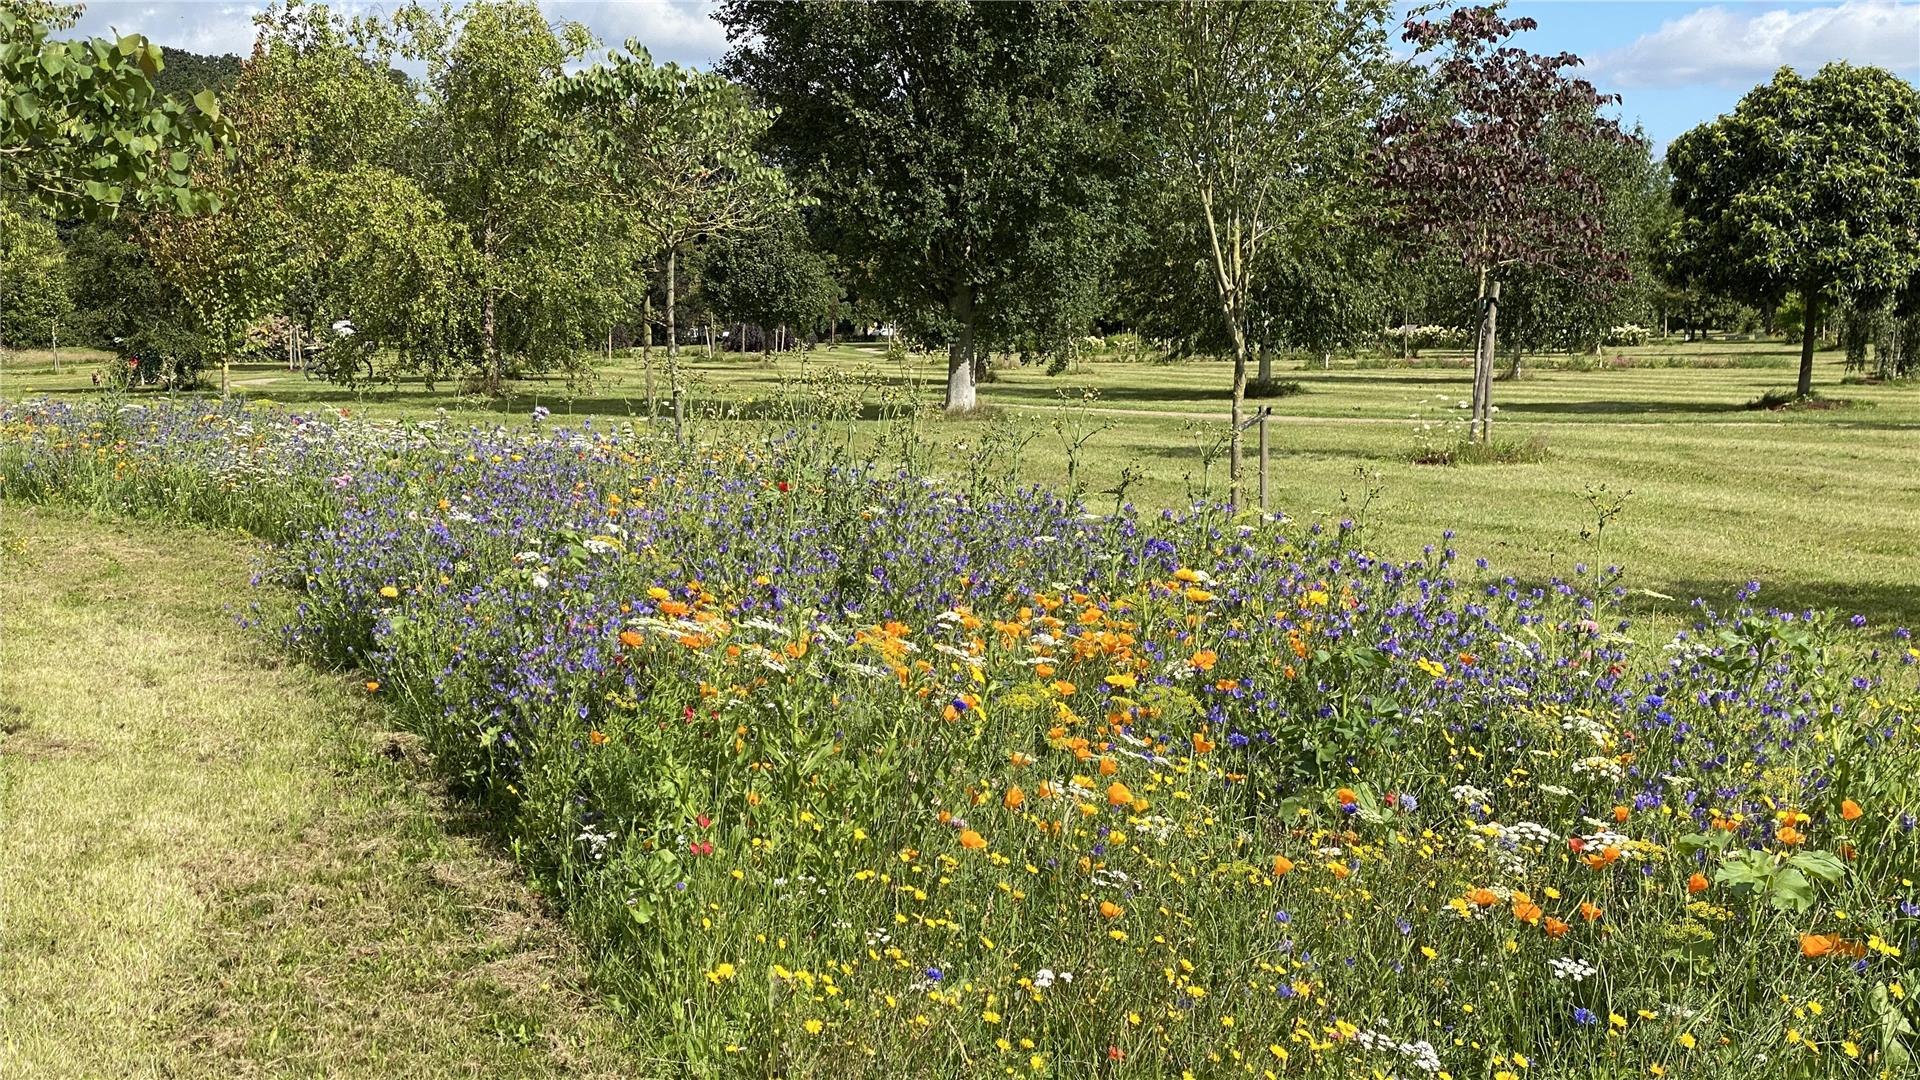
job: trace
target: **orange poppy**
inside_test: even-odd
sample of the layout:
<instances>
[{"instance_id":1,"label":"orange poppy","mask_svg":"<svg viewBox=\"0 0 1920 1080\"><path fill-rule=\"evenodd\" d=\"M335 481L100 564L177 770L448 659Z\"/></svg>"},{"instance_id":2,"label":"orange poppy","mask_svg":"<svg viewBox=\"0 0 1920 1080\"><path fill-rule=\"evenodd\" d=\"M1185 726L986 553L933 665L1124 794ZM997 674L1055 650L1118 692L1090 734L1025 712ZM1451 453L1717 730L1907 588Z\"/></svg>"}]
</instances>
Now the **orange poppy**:
<instances>
[{"instance_id":1,"label":"orange poppy","mask_svg":"<svg viewBox=\"0 0 1920 1080\"><path fill-rule=\"evenodd\" d=\"M1293 861L1283 855L1274 855L1272 863L1272 870L1275 877L1283 877L1295 867Z\"/></svg>"},{"instance_id":2,"label":"orange poppy","mask_svg":"<svg viewBox=\"0 0 1920 1080\"><path fill-rule=\"evenodd\" d=\"M1844 799L1841 805L1841 815L1844 820L1850 822L1856 820L1864 814L1862 809L1853 799Z\"/></svg>"},{"instance_id":3,"label":"orange poppy","mask_svg":"<svg viewBox=\"0 0 1920 1080\"><path fill-rule=\"evenodd\" d=\"M1688 879L1686 884L1688 895L1697 895L1706 891L1709 887L1708 879L1702 874L1695 871Z\"/></svg>"},{"instance_id":4,"label":"orange poppy","mask_svg":"<svg viewBox=\"0 0 1920 1080\"><path fill-rule=\"evenodd\" d=\"M1003 804L1007 809L1014 810L1023 805L1025 798L1023 790L1018 785L1008 789L1003 796Z\"/></svg>"},{"instance_id":5,"label":"orange poppy","mask_svg":"<svg viewBox=\"0 0 1920 1080\"><path fill-rule=\"evenodd\" d=\"M1125 909L1112 901L1102 900L1099 906L1100 915L1109 919L1117 918L1124 914Z\"/></svg>"},{"instance_id":6,"label":"orange poppy","mask_svg":"<svg viewBox=\"0 0 1920 1080\"><path fill-rule=\"evenodd\" d=\"M1122 783L1117 781L1109 785L1106 793L1109 804L1117 806L1128 805L1133 802L1133 797L1128 788Z\"/></svg>"},{"instance_id":7,"label":"orange poppy","mask_svg":"<svg viewBox=\"0 0 1920 1080\"><path fill-rule=\"evenodd\" d=\"M962 847L969 850L980 850L988 846L984 837L975 830L969 829L962 832L959 841Z\"/></svg>"}]
</instances>

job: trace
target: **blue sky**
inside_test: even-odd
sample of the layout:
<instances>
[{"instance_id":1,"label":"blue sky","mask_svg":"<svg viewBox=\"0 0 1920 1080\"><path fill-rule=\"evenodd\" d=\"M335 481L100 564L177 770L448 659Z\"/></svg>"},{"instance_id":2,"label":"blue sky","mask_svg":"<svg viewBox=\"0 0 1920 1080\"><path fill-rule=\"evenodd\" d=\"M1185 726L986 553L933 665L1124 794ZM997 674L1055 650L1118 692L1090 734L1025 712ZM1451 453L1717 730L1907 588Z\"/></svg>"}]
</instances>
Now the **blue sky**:
<instances>
[{"instance_id":1,"label":"blue sky","mask_svg":"<svg viewBox=\"0 0 1920 1080\"><path fill-rule=\"evenodd\" d=\"M1585 75L1604 90L1623 95L1622 118L1641 123L1657 148L1691 127L1730 109L1743 93L1784 64L1809 72L1831 59L1886 67L1911 80L1920 81L1920 0L1848 0L1824 3L1732 2L1709 4L1650 0L1512 0L1508 13L1537 19L1540 29L1521 36L1521 44L1537 52L1571 51L1587 61ZM658 58L705 66L725 51L724 34L708 17L709 0L544 0L549 14L582 22L611 45L636 37ZM94 0L80 27L88 33L143 32L158 43L202 52L247 52L252 38L250 16L262 4L236 0ZM339 9L370 12L394 5L348 0L334 4Z\"/></svg>"}]
</instances>

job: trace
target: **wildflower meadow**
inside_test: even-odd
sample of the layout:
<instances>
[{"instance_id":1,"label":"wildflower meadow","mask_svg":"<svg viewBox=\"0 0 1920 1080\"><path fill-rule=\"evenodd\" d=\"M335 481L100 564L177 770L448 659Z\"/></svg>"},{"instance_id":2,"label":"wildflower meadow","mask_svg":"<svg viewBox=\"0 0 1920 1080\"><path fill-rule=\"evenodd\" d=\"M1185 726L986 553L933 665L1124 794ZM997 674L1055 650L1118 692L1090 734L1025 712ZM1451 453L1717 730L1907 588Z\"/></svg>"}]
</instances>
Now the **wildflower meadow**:
<instances>
[{"instance_id":1,"label":"wildflower meadow","mask_svg":"<svg viewBox=\"0 0 1920 1080\"><path fill-rule=\"evenodd\" d=\"M1563 1078L1915 1076L1914 937L1920 922L1920 647L1905 630L1823 612L1773 610L1757 583L1726 611L1697 604L1691 625L1653 630L1625 618L1626 576L1598 549L1563 580L1519 580L1447 543L1395 556L1371 550L1362 521L1301 521L1200 503L1181 513L1110 512L983 473L941 482L928 463L855 452L830 423L675 442L618 424L468 427L199 402L83 405L0 404L0 483L6 497L245 531L268 541L255 598L236 597L236 614L301 659L341 670L425 745L456 791L485 808L506 846L591 949L600 986L656 1051L662 1076Z\"/></svg>"}]
</instances>

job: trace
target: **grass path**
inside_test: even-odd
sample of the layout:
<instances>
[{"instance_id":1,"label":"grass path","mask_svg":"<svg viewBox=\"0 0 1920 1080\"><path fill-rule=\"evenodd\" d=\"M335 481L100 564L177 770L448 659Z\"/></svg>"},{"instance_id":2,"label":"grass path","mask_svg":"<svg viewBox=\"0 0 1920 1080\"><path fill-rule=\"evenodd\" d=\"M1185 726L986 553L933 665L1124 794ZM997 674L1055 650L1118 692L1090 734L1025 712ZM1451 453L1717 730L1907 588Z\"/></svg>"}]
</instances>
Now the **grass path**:
<instances>
[{"instance_id":1,"label":"grass path","mask_svg":"<svg viewBox=\"0 0 1920 1080\"><path fill-rule=\"evenodd\" d=\"M0 504L0 1075L15 1080L60 1077L501 1077L658 1075L625 1051L619 1022L584 992L582 959L501 859L467 831L425 784L403 738L378 733L378 711L344 681L274 661L269 648L236 626L230 604L246 601L252 545L232 536L97 523L63 512Z\"/></svg>"}]
</instances>

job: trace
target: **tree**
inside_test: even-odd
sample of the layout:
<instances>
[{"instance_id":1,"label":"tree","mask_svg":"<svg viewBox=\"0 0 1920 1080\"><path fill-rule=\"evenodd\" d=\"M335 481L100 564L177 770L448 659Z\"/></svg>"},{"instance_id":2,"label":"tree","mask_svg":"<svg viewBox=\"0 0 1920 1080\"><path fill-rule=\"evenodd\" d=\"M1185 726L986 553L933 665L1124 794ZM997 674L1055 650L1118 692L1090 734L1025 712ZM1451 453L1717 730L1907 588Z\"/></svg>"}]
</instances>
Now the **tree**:
<instances>
[{"instance_id":1,"label":"tree","mask_svg":"<svg viewBox=\"0 0 1920 1080\"><path fill-rule=\"evenodd\" d=\"M828 315L841 292L825 258L812 246L798 216L790 213L778 225L716 244L705 253L700 272L706 298L719 315L730 321L755 323L762 328L763 353L772 337L766 332L781 325L809 327Z\"/></svg>"},{"instance_id":2,"label":"tree","mask_svg":"<svg viewBox=\"0 0 1920 1080\"><path fill-rule=\"evenodd\" d=\"M1177 212L1205 238L1205 260L1233 358L1229 471L1232 500L1242 499L1241 435L1248 363L1256 345L1256 297L1272 246L1303 251L1325 231L1350 227L1352 210L1361 197L1368 123L1377 113L1395 68L1386 46L1386 3L1216 3L1182 2L1123 9L1113 23L1121 66L1147 117L1145 166L1166 184Z\"/></svg>"},{"instance_id":3,"label":"tree","mask_svg":"<svg viewBox=\"0 0 1920 1080\"><path fill-rule=\"evenodd\" d=\"M62 328L68 325L73 308L63 250L52 224L0 205L0 349L48 345L57 342Z\"/></svg>"},{"instance_id":4,"label":"tree","mask_svg":"<svg viewBox=\"0 0 1920 1080\"><path fill-rule=\"evenodd\" d=\"M595 163L585 131L556 106L555 91L566 65L584 55L593 39L576 23L549 24L532 0L483 0L445 17L411 5L394 16L406 56L426 64L428 94L422 121L409 132L411 173L465 234L474 259L471 293L477 317L455 324L472 331L463 348L478 361L477 384L486 393L498 394L511 366L542 370L576 364L583 348L606 332L612 313L630 302L631 230L616 208L596 199L590 176Z\"/></svg>"},{"instance_id":5,"label":"tree","mask_svg":"<svg viewBox=\"0 0 1920 1080\"><path fill-rule=\"evenodd\" d=\"M1064 346L1068 327L1086 327L1099 309L1098 268L1106 266L1117 183L1114 94L1087 8L1065 2L872 4L835 0L800 5L764 0L724 0L718 13L733 46L722 67L777 113L766 145L818 206L810 222L854 276L857 290L924 337L948 342L947 410L962 413L976 407L976 364L994 345L1010 345L1039 328L1052 347Z\"/></svg>"},{"instance_id":6,"label":"tree","mask_svg":"<svg viewBox=\"0 0 1920 1080\"><path fill-rule=\"evenodd\" d=\"M1673 200L1681 215L1671 234L1676 275L1758 305L1773 305L1787 290L1800 294L1803 311L1797 393L1811 394L1814 352L1823 306L1839 299L1870 307L1885 303L1920 270L1920 90L1884 70L1833 63L1806 80L1787 67L1746 95L1729 114L1682 134L1667 151L1673 177Z\"/></svg>"},{"instance_id":7,"label":"tree","mask_svg":"<svg viewBox=\"0 0 1920 1080\"><path fill-rule=\"evenodd\" d=\"M770 114L753 106L743 89L718 76L673 64L655 65L643 47L629 41L627 52L555 84L553 95L556 107L579 120L596 148L600 197L622 207L635 233L639 252L665 260L667 349L676 425L682 417L683 399L678 367L677 272L680 253L697 238L721 239L761 229L793 200L784 174L761 161L754 146L773 120Z\"/></svg>"},{"instance_id":8,"label":"tree","mask_svg":"<svg viewBox=\"0 0 1920 1080\"><path fill-rule=\"evenodd\" d=\"M1582 62L1569 52L1546 57L1504 43L1511 35L1537 27L1532 18L1502 19L1495 6L1457 8L1445 20L1409 19L1403 36L1425 53L1440 52L1424 87L1381 120L1381 182L1393 197L1397 225L1409 233L1447 246L1477 278L1481 326L1473 392L1473 431L1482 440L1489 438L1495 307L1501 280L1515 266L1555 273L1585 288L1602 287L1625 276L1625 252L1607 244L1602 222L1609 194L1602 178L1580 160L1583 150L1632 138L1597 110L1617 100L1566 72Z\"/></svg>"},{"instance_id":9,"label":"tree","mask_svg":"<svg viewBox=\"0 0 1920 1080\"><path fill-rule=\"evenodd\" d=\"M195 155L215 152L231 132L211 91L197 95L192 107L155 93L152 82L165 65L159 48L138 34L116 40L53 41L47 23L25 20L11 8L0 8L0 200L28 200L64 217L109 217L126 205L142 209L165 207L185 214L207 209L211 201L192 187L189 176Z\"/></svg>"}]
</instances>

